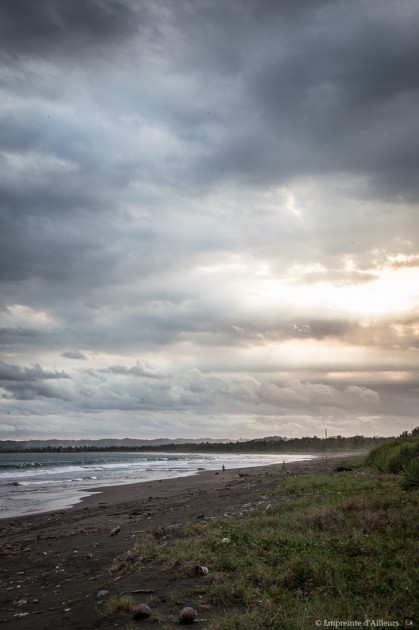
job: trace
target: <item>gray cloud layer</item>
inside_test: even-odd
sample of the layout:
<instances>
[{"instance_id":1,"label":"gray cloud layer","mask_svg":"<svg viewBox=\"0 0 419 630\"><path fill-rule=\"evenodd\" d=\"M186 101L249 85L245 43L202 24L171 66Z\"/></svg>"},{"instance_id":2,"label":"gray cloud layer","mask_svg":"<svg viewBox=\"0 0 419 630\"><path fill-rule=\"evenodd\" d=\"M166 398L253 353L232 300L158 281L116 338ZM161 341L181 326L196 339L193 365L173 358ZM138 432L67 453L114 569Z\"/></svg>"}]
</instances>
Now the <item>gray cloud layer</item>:
<instances>
[{"instance_id":1,"label":"gray cloud layer","mask_svg":"<svg viewBox=\"0 0 419 630\"><path fill-rule=\"evenodd\" d=\"M92 435L112 433L116 415L123 433L156 435L207 434L209 425L214 436L317 432L326 422L344 432L378 433L410 428L413 410L417 408L416 353L419 346L417 279L419 252L417 220L418 198L419 51L417 2L320 1L309 2L238 0L230 2L95 0L2 1L0 11L0 342L4 355L2 388L8 424L17 436L75 434L86 431ZM29 420L40 416L50 418L43 428ZM394 287L394 301L383 298Z\"/></svg>"}]
</instances>

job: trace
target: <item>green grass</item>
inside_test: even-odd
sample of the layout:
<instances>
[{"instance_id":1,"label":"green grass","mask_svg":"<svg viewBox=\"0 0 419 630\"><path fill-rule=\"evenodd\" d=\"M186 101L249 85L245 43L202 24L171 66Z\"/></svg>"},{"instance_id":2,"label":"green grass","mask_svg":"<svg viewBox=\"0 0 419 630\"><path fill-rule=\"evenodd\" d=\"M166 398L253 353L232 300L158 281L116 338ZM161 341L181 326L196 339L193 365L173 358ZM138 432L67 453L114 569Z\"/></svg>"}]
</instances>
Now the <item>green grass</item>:
<instances>
[{"instance_id":1,"label":"green grass","mask_svg":"<svg viewBox=\"0 0 419 630\"><path fill-rule=\"evenodd\" d=\"M354 620L377 619L402 621L404 616L418 609L418 493L402 491L396 475L384 475L372 470L357 468L350 472L309 475L282 479L270 502L240 517L223 518L186 528L182 536L162 546L158 541L148 541L131 551L132 556L141 559L137 569L151 562L176 570L179 581L192 575L196 565L208 566L211 574L199 585L203 604L211 606L213 621L207 626L209 630L252 629L262 628L304 630L315 627L314 620ZM228 538L230 542L222 543L222 538Z\"/></svg>"}]
</instances>

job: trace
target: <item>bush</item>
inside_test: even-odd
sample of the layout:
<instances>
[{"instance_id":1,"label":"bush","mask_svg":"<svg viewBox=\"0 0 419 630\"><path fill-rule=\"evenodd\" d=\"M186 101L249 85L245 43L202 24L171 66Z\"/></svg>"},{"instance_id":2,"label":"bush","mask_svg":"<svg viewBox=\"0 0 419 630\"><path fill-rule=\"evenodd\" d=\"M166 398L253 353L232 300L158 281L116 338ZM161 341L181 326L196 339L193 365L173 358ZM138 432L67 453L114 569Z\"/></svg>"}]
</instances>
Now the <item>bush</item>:
<instances>
[{"instance_id":1,"label":"bush","mask_svg":"<svg viewBox=\"0 0 419 630\"><path fill-rule=\"evenodd\" d=\"M400 472L413 461L419 457L419 443L408 446L404 446L400 448L399 453L392 458L389 463L389 468L388 472L393 473L398 473Z\"/></svg>"},{"instance_id":2,"label":"bush","mask_svg":"<svg viewBox=\"0 0 419 630\"><path fill-rule=\"evenodd\" d=\"M389 443L384 444L374 450L366 457L365 465L377 468L380 472L395 473L399 473L414 460L419 457L419 438L400 438Z\"/></svg>"}]
</instances>

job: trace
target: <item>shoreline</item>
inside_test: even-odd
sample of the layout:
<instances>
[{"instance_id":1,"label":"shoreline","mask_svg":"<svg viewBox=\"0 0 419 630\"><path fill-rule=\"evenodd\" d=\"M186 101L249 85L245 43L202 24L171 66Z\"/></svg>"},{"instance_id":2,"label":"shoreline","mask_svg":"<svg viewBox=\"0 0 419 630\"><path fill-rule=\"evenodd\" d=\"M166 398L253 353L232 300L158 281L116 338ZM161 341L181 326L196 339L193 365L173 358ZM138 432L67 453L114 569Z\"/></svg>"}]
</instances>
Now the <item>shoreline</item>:
<instances>
[{"instance_id":1,"label":"shoreline","mask_svg":"<svg viewBox=\"0 0 419 630\"><path fill-rule=\"evenodd\" d=\"M147 484L156 481L160 483L184 477L192 477L203 472L214 472L222 470L222 463L226 465L225 470L234 470L240 468L253 468L265 466L280 465L284 459L287 463L302 461L307 461L320 457L325 457L329 455L321 452L289 453L274 454L277 461L257 462L234 461L241 456L234 453L234 459L229 459L230 454L226 452L226 460L220 456L217 467L192 468L188 471L180 470L179 472L174 470L169 473L162 471L160 476L156 474L142 477L141 472L138 479L125 481L122 476L113 480L107 479L97 481L87 478L83 484L67 485L47 485L42 489L38 483L32 492L29 484L24 491L24 484L18 483L9 484L0 486L0 502L4 496L5 506L11 501L10 506L6 508L3 514L0 510L0 524L3 520L14 519L63 510L67 510L80 504L80 502L94 494L114 488L132 486L139 484ZM259 453L242 453L246 456L250 455L257 458L267 455L265 452ZM329 453L332 456L344 456L346 451ZM12 490L5 491L9 486L13 486ZM33 505L24 505L29 500ZM163 450L160 455L168 455ZM293 460L293 456L299 458Z\"/></svg>"},{"instance_id":2,"label":"shoreline","mask_svg":"<svg viewBox=\"0 0 419 630\"><path fill-rule=\"evenodd\" d=\"M183 476L108 486L102 486L85 488L80 492L90 492L88 496L82 497L79 502L66 509L75 511L89 507L96 507L102 503L117 503L120 496L124 494L124 501L147 498L152 491L157 491L162 499L176 495L184 485L194 489L200 488L204 489L211 488L214 484L214 477L220 475L221 479L227 484L236 478L243 468L243 477L249 476L251 472L255 474L259 473L266 475L274 471L280 474L284 474L283 463L262 465L244 466L217 471L212 470L198 471ZM323 455L317 454L297 461L285 462L285 472L295 474L301 465L313 463L319 461L331 461L337 459L346 459L363 455L367 451L358 451L354 452L346 452Z\"/></svg>"},{"instance_id":3,"label":"shoreline","mask_svg":"<svg viewBox=\"0 0 419 630\"><path fill-rule=\"evenodd\" d=\"M116 557L127 552L135 543L161 532L179 528L180 533L185 525L200 522L228 514L233 515L267 500L267 493L273 489L278 492L283 476L330 472L349 459L362 456L364 452L357 451L317 457L313 459L287 463L284 470L282 464L233 469L222 471L201 471L192 476L116 486L89 489L92 493L68 509L0 520L0 626L5 629L46 630L57 627L83 630L109 628L108 620L98 617L96 599L98 594L112 579L108 570ZM123 587L122 580L116 583L122 593Z\"/></svg>"}]
</instances>

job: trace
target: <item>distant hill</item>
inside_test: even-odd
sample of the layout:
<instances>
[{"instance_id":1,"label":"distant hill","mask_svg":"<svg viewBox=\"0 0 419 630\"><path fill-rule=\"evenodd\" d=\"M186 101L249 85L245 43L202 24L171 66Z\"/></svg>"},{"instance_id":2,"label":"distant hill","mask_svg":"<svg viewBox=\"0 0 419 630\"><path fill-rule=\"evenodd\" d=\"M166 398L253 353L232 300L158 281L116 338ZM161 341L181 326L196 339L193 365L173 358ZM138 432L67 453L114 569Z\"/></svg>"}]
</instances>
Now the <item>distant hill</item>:
<instances>
[{"instance_id":1,"label":"distant hill","mask_svg":"<svg viewBox=\"0 0 419 630\"><path fill-rule=\"evenodd\" d=\"M278 436L269 436L267 437L256 438L250 441L255 442L268 442L285 441L289 439L290 438Z\"/></svg>"},{"instance_id":2,"label":"distant hill","mask_svg":"<svg viewBox=\"0 0 419 630\"><path fill-rule=\"evenodd\" d=\"M72 447L95 447L99 448L120 447L132 448L141 447L158 447L167 444L191 444L214 443L228 443L232 440L226 439L196 438L197 439L185 438L179 438L173 439L167 438L145 439L138 439L126 438L120 439L104 438L106 439L88 440L79 439L75 440L52 439L48 440L24 440L20 441L10 440L0 440L0 450L7 450L44 449L49 447L56 449L61 447L65 448Z\"/></svg>"}]
</instances>

